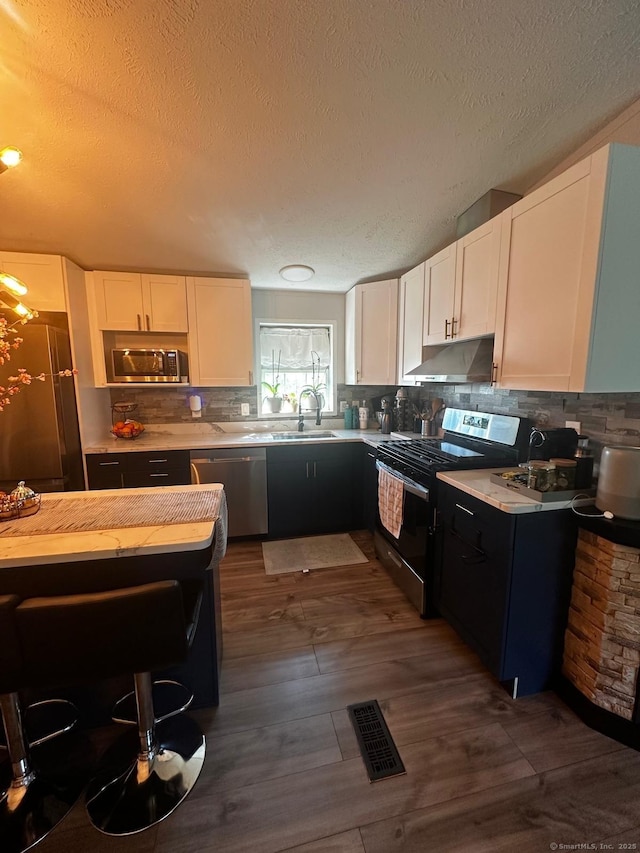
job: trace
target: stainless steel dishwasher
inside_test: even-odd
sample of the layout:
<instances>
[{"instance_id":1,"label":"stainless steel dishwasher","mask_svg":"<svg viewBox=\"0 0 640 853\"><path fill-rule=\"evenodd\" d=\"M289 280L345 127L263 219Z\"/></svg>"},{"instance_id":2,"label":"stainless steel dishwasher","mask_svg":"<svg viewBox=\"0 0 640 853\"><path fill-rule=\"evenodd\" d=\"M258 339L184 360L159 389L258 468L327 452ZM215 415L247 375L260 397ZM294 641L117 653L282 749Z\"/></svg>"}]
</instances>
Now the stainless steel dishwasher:
<instances>
[{"instance_id":1,"label":"stainless steel dishwasher","mask_svg":"<svg viewBox=\"0 0 640 853\"><path fill-rule=\"evenodd\" d=\"M217 448L190 452L192 484L223 483L226 495L228 512L228 536L244 536L268 533L267 496L266 448Z\"/></svg>"}]
</instances>

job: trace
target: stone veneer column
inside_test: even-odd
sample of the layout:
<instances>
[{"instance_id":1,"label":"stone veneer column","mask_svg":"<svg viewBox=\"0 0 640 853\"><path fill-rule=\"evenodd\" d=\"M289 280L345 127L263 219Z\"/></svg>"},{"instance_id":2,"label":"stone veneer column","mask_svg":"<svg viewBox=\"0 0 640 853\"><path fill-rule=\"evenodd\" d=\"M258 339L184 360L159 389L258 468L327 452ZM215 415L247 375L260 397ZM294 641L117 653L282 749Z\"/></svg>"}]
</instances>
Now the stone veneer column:
<instances>
[{"instance_id":1,"label":"stone veneer column","mask_svg":"<svg viewBox=\"0 0 640 853\"><path fill-rule=\"evenodd\" d=\"M640 549L616 544L587 531L580 530L577 548L571 602L564 646L563 673L574 686L595 704L630 721L635 704L640 655Z\"/></svg>"}]
</instances>

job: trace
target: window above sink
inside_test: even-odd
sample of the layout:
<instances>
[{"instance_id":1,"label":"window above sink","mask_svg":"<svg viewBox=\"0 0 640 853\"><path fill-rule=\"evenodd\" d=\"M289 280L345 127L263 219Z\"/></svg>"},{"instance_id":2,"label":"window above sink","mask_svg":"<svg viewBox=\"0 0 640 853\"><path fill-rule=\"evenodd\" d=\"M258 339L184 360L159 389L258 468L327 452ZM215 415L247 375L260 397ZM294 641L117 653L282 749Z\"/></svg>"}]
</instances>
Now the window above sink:
<instances>
[{"instance_id":1,"label":"window above sink","mask_svg":"<svg viewBox=\"0 0 640 853\"><path fill-rule=\"evenodd\" d=\"M267 417L277 414L295 416L301 409L303 413L315 413L319 403L322 414L334 415L336 410L334 371L334 328L332 323L281 323L258 320L256 334L258 409L260 416Z\"/></svg>"}]
</instances>

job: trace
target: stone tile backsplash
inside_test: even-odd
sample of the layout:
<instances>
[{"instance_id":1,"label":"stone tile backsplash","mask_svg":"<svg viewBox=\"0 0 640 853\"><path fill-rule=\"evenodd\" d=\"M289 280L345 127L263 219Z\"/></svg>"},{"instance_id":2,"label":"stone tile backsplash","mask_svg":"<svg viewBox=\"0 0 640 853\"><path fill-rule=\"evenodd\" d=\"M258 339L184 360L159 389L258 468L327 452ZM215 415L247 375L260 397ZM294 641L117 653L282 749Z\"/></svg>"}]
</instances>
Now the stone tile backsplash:
<instances>
[{"instance_id":1,"label":"stone tile backsplash","mask_svg":"<svg viewBox=\"0 0 640 853\"><path fill-rule=\"evenodd\" d=\"M426 408L433 397L442 397L447 406L525 416L538 426L561 427L569 420L581 422L581 432L590 437L596 459L600 456L602 446L614 444L640 445L640 393L583 394L563 392L533 392L496 389L488 385L429 385L406 389L409 397L420 410ZM251 421L257 419L257 387L148 389L111 389L111 402L123 400L138 403L137 418L147 424L193 422L188 404L188 394L198 393L201 397L203 406L201 422L217 423ZM395 396L396 387L338 385L338 399L350 403L365 400L371 408L373 399L385 396ZM249 403L250 415L243 417L240 413L242 403Z\"/></svg>"}]
</instances>

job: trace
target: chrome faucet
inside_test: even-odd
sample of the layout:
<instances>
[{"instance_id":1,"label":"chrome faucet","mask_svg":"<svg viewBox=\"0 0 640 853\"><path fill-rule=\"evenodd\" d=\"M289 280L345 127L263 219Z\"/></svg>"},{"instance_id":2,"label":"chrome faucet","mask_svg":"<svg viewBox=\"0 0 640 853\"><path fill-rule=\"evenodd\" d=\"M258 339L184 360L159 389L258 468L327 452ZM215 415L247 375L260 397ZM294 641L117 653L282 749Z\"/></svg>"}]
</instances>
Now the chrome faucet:
<instances>
[{"instance_id":1,"label":"chrome faucet","mask_svg":"<svg viewBox=\"0 0 640 853\"><path fill-rule=\"evenodd\" d=\"M303 432L304 428L304 415L302 411L299 412L298 421L298 432Z\"/></svg>"},{"instance_id":2,"label":"chrome faucet","mask_svg":"<svg viewBox=\"0 0 640 853\"><path fill-rule=\"evenodd\" d=\"M319 395L315 392L311 391L310 394L315 398L316 404L316 416L315 425L321 425L322 399L322 395Z\"/></svg>"}]
</instances>

